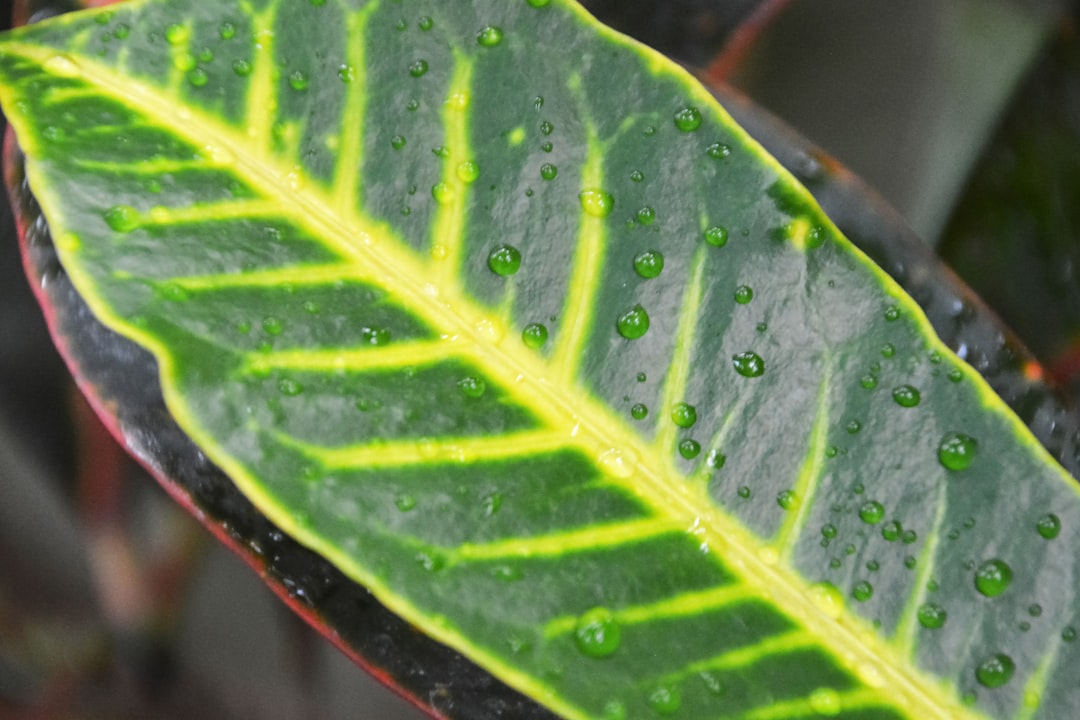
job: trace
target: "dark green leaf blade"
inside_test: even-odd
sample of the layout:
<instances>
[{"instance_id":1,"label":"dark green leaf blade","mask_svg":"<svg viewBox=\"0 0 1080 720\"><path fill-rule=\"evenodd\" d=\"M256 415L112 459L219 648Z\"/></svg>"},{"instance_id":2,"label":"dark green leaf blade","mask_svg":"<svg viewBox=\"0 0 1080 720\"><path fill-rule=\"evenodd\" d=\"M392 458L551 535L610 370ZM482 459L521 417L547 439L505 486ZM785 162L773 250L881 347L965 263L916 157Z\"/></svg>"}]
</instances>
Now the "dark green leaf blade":
<instances>
[{"instance_id":1,"label":"dark green leaf blade","mask_svg":"<svg viewBox=\"0 0 1080 720\"><path fill-rule=\"evenodd\" d=\"M4 99L28 156L27 171L77 286L104 321L156 352L166 399L180 423L270 518L373 590L390 608L567 717L646 715L792 717L816 712L851 717L961 717L966 692L989 715L1057 714L1077 704L1067 675L1076 602L1071 592L1049 595L1072 572L1078 509L1075 488L980 380L937 343L915 305L838 235L809 199L680 70L596 27L572 6L525 1L456 3L210 5L181 14L169 3L133 3L108 14L74 16L14 34L3 46ZM637 261L649 250L664 254L663 272L649 279ZM1062 527L1051 541L1036 526L1051 511ZM931 615L930 603L948 612L942 628ZM555 47L582 49L570 62Z\"/></svg>"}]
</instances>

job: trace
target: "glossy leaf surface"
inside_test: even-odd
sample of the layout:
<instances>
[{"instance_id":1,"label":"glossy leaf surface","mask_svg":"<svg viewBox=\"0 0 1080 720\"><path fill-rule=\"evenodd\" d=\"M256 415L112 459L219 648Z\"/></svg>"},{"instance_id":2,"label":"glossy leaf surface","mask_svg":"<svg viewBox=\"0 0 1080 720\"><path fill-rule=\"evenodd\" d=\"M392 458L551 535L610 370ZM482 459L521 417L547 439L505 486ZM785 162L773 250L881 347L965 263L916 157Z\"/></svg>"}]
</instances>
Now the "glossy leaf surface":
<instances>
[{"instance_id":1,"label":"glossy leaf surface","mask_svg":"<svg viewBox=\"0 0 1080 720\"><path fill-rule=\"evenodd\" d=\"M1077 497L1068 479L976 376L936 341L914 303L839 236L802 190L734 126L704 91L667 62L597 27L571 5L521 2L242 5L133 2L112 12L71 16L13 34L0 46L4 101L28 156L27 171L75 284L105 323L155 351L169 408L182 426L270 519L374 591L386 605L512 685L567 717L794 717L816 713L853 717L1058 716L1077 704L1072 676Z\"/></svg>"}]
</instances>

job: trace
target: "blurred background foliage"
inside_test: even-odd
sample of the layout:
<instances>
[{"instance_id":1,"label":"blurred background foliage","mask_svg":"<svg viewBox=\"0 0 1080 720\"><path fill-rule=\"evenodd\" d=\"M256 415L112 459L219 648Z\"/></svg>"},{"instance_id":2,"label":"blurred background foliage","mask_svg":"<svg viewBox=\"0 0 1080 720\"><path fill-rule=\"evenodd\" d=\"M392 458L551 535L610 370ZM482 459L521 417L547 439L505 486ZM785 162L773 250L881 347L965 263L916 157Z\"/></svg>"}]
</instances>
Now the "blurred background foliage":
<instances>
[{"instance_id":1,"label":"blurred background foliage","mask_svg":"<svg viewBox=\"0 0 1080 720\"><path fill-rule=\"evenodd\" d=\"M772 112L862 177L1012 326L1063 387L1080 392L1080 45L1077 2L1046 0L590 0L586 5L603 20L672 56L714 83L725 82ZM290 718L409 720L425 715L384 689L293 616L241 561L209 539L117 446L91 416L54 349L23 274L9 208L0 206L0 719L179 718L284 720ZM19 3L20 18L50 10L44 3ZM12 17L11 3L0 3L0 17Z\"/></svg>"}]
</instances>

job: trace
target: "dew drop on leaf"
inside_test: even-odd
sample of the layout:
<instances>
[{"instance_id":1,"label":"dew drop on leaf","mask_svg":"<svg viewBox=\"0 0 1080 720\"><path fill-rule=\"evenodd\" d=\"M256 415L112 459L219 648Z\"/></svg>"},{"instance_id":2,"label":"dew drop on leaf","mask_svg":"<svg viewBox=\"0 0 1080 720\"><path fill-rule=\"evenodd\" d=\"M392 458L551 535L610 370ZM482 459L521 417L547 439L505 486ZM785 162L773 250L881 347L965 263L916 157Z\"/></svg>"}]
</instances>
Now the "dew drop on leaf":
<instances>
[{"instance_id":1,"label":"dew drop on leaf","mask_svg":"<svg viewBox=\"0 0 1080 720\"><path fill-rule=\"evenodd\" d=\"M721 159L729 157L731 153L731 148L725 144L719 143L709 145L706 151L709 157L717 159Z\"/></svg>"},{"instance_id":2,"label":"dew drop on leaf","mask_svg":"<svg viewBox=\"0 0 1080 720\"><path fill-rule=\"evenodd\" d=\"M407 142L406 138L402 135L396 135L391 138L391 145L393 149L398 150L404 148Z\"/></svg>"},{"instance_id":3,"label":"dew drop on leaf","mask_svg":"<svg viewBox=\"0 0 1080 720\"><path fill-rule=\"evenodd\" d=\"M440 204L445 204L451 201L454 196L454 191L446 182L438 182L432 188L432 197Z\"/></svg>"},{"instance_id":4,"label":"dew drop on leaf","mask_svg":"<svg viewBox=\"0 0 1080 720\"><path fill-rule=\"evenodd\" d=\"M947 618L947 613L944 608L934 603L928 602L921 605L917 611L917 619L921 626L928 629L939 629L945 625Z\"/></svg>"},{"instance_id":5,"label":"dew drop on leaf","mask_svg":"<svg viewBox=\"0 0 1080 720\"><path fill-rule=\"evenodd\" d=\"M231 22L226 21L220 24L218 30L220 38L224 40L232 39L236 33L236 26Z\"/></svg>"},{"instance_id":6,"label":"dew drop on leaf","mask_svg":"<svg viewBox=\"0 0 1080 720\"><path fill-rule=\"evenodd\" d=\"M975 585L978 592L987 597L995 597L1001 595L1010 586L1013 576L1011 568L1008 564L999 559L992 559L982 563L975 572Z\"/></svg>"},{"instance_id":7,"label":"dew drop on leaf","mask_svg":"<svg viewBox=\"0 0 1080 720\"><path fill-rule=\"evenodd\" d=\"M651 206L644 206L637 211L636 215L637 221L646 226L652 225L656 217L656 212Z\"/></svg>"},{"instance_id":8,"label":"dew drop on leaf","mask_svg":"<svg viewBox=\"0 0 1080 720\"><path fill-rule=\"evenodd\" d=\"M543 135L547 136L551 134L554 130L554 125L549 121L545 120L540 123L540 130Z\"/></svg>"},{"instance_id":9,"label":"dew drop on leaf","mask_svg":"<svg viewBox=\"0 0 1080 720\"><path fill-rule=\"evenodd\" d=\"M641 420L648 416L648 411L647 406L641 403L636 403L631 408L631 417L636 420Z\"/></svg>"},{"instance_id":10,"label":"dew drop on leaf","mask_svg":"<svg viewBox=\"0 0 1080 720\"><path fill-rule=\"evenodd\" d=\"M237 59L232 64L233 71L237 76L244 77L250 75L252 68L251 64L247 61L242 59Z\"/></svg>"},{"instance_id":11,"label":"dew drop on leaf","mask_svg":"<svg viewBox=\"0 0 1080 720\"><path fill-rule=\"evenodd\" d=\"M1078 635L1077 631L1074 627L1070 626L1064 629L1061 634L1062 640L1066 642L1071 642L1075 641Z\"/></svg>"},{"instance_id":12,"label":"dew drop on leaf","mask_svg":"<svg viewBox=\"0 0 1080 720\"><path fill-rule=\"evenodd\" d=\"M844 607L844 602L842 594L836 586L828 582L821 582L813 585L809 591L809 597L813 605L823 614L827 617L835 619L841 615Z\"/></svg>"},{"instance_id":13,"label":"dew drop on leaf","mask_svg":"<svg viewBox=\"0 0 1080 720\"><path fill-rule=\"evenodd\" d=\"M279 392L289 397L294 397L303 393L304 389L302 384L290 378L280 378L277 385Z\"/></svg>"},{"instance_id":14,"label":"dew drop on leaf","mask_svg":"<svg viewBox=\"0 0 1080 720\"><path fill-rule=\"evenodd\" d=\"M488 265L491 271L497 275L504 277L510 276L514 274L519 270L522 260L520 252L512 246L508 245L503 245L492 250L488 257Z\"/></svg>"},{"instance_id":15,"label":"dew drop on leaf","mask_svg":"<svg viewBox=\"0 0 1080 720\"><path fill-rule=\"evenodd\" d=\"M765 368L763 359L754 352L750 351L735 354L732 358L733 366L738 373L744 377L751 378L762 376Z\"/></svg>"},{"instance_id":16,"label":"dew drop on leaf","mask_svg":"<svg viewBox=\"0 0 1080 720\"><path fill-rule=\"evenodd\" d=\"M888 344L883 345L880 352L883 357L888 358L892 358L895 354L895 347L890 343L886 343Z\"/></svg>"},{"instance_id":17,"label":"dew drop on leaf","mask_svg":"<svg viewBox=\"0 0 1080 720\"><path fill-rule=\"evenodd\" d=\"M655 688L648 695L648 703L651 709L662 715L670 715L678 711L681 706L682 702L681 694L677 688L672 686L663 685Z\"/></svg>"},{"instance_id":18,"label":"dew drop on leaf","mask_svg":"<svg viewBox=\"0 0 1080 720\"><path fill-rule=\"evenodd\" d=\"M546 344L549 335L548 330L545 325L538 323L531 323L526 325L522 332L522 340L525 345L532 349L537 349L541 348Z\"/></svg>"},{"instance_id":19,"label":"dew drop on leaf","mask_svg":"<svg viewBox=\"0 0 1080 720\"><path fill-rule=\"evenodd\" d=\"M339 68L337 74L340 80L344 83L349 84L353 82L355 78L355 70L351 65L343 64Z\"/></svg>"},{"instance_id":20,"label":"dew drop on leaf","mask_svg":"<svg viewBox=\"0 0 1080 720\"><path fill-rule=\"evenodd\" d=\"M1015 671L1015 665L1013 661L1008 655L997 653L984 660L976 669L976 678L981 685L988 688L998 688L1008 683Z\"/></svg>"},{"instance_id":21,"label":"dew drop on leaf","mask_svg":"<svg viewBox=\"0 0 1080 720\"><path fill-rule=\"evenodd\" d=\"M409 66L409 74L415 78L420 78L428 72L429 67L427 61L423 59L418 59Z\"/></svg>"},{"instance_id":22,"label":"dew drop on leaf","mask_svg":"<svg viewBox=\"0 0 1080 720\"><path fill-rule=\"evenodd\" d=\"M43 69L55 76L65 78L75 78L81 76L82 71L77 62L67 55L53 55L43 65Z\"/></svg>"},{"instance_id":23,"label":"dew drop on leaf","mask_svg":"<svg viewBox=\"0 0 1080 720\"><path fill-rule=\"evenodd\" d=\"M727 244L728 236L728 232L726 227L717 225L719 226L714 226L705 231L705 239L708 244L717 247L722 247Z\"/></svg>"},{"instance_id":24,"label":"dew drop on leaf","mask_svg":"<svg viewBox=\"0 0 1080 720\"><path fill-rule=\"evenodd\" d=\"M528 0L529 5L535 8L539 8L546 7L550 2L550 0Z\"/></svg>"},{"instance_id":25,"label":"dew drop on leaf","mask_svg":"<svg viewBox=\"0 0 1080 720\"><path fill-rule=\"evenodd\" d=\"M683 132L692 132L698 129L702 122L702 117L700 112L696 107L686 106L677 111L674 115L674 122L677 129Z\"/></svg>"},{"instance_id":26,"label":"dew drop on leaf","mask_svg":"<svg viewBox=\"0 0 1080 720\"><path fill-rule=\"evenodd\" d=\"M503 500L501 493L493 492L484 496L481 503L484 515L487 517L491 517L498 512L501 507Z\"/></svg>"},{"instance_id":27,"label":"dew drop on leaf","mask_svg":"<svg viewBox=\"0 0 1080 720\"><path fill-rule=\"evenodd\" d=\"M836 537L838 533L837 528L831 524L827 524L821 527L821 532L822 536L826 539L832 539Z\"/></svg>"},{"instance_id":28,"label":"dew drop on leaf","mask_svg":"<svg viewBox=\"0 0 1080 720\"><path fill-rule=\"evenodd\" d=\"M777 504L786 511L797 509L799 502L798 494L794 491L789 489L780 492L777 496Z\"/></svg>"},{"instance_id":29,"label":"dew drop on leaf","mask_svg":"<svg viewBox=\"0 0 1080 720\"><path fill-rule=\"evenodd\" d=\"M138 227L141 220L139 212L133 207L126 205L116 205L107 210L104 215L104 220L113 231L125 233L130 232Z\"/></svg>"},{"instance_id":30,"label":"dew drop on leaf","mask_svg":"<svg viewBox=\"0 0 1080 720\"><path fill-rule=\"evenodd\" d=\"M1054 513L1048 513L1040 518L1036 523L1036 527L1039 535L1045 539L1054 539L1059 535L1061 527L1060 520Z\"/></svg>"},{"instance_id":31,"label":"dew drop on leaf","mask_svg":"<svg viewBox=\"0 0 1080 720\"><path fill-rule=\"evenodd\" d=\"M870 599L873 595L873 586L867 581L860 581L852 588L852 597L859 602L864 602Z\"/></svg>"},{"instance_id":32,"label":"dew drop on leaf","mask_svg":"<svg viewBox=\"0 0 1080 720\"><path fill-rule=\"evenodd\" d=\"M747 486L743 485L738 488L737 493L740 498L744 499L748 499L751 497L752 493L751 489Z\"/></svg>"},{"instance_id":33,"label":"dew drop on leaf","mask_svg":"<svg viewBox=\"0 0 1080 720\"><path fill-rule=\"evenodd\" d=\"M645 178L644 174L638 170L634 170L630 175L630 179L634 182L642 182Z\"/></svg>"},{"instance_id":34,"label":"dew drop on leaf","mask_svg":"<svg viewBox=\"0 0 1080 720\"><path fill-rule=\"evenodd\" d=\"M860 380L860 384L862 388L869 390L876 388L878 381L875 375L867 373Z\"/></svg>"},{"instance_id":35,"label":"dew drop on leaf","mask_svg":"<svg viewBox=\"0 0 1080 720\"><path fill-rule=\"evenodd\" d=\"M431 30L434 24L433 19L429 16L422 16L418 22L418 26L421 30L426 32Z\"/></svg>"},{"instance_id":36,"label":"dew drop on leaf","mask_svg":"<svg viewBox=\"0 0 1080 720\"><path fill-rule=\"evenodd\" d=\"M628 310L618 317L616 324L619 334L625 338L632 340L641 338L646 334L650 326L650 319L646 310L639 304Z\"/></svg>"},{"instance_id":37,"label":"dew drop on leaf","mask_svg":"<svg viewBox=\"0 0 1080 720\"><path fill-rule=\"evenodd\" d=\"M458 381L457 385L462 394L467 398L472 399L477 399L483 396L486 390L486 383L482 379L472 376L468 376Z\"/></svg>"},{"instance_id":38,"label":"dew drop on leaf","mask_svg":"<svg viewBox=\"0 0 1080 720\"><path fill-rule=\"evenodd\" d=\"M479 167L475 161L468 160L462 162L457 166L456 171L457 176L463 183L470 184L477 180L480 172Z\"/></svg>"},{"instance_id":39,"label":"dew drop on leaf","mask_svg":"<svg viewBox=\"0 0 1080 720\"><path fill-rule=\"evenodd\" d=\"M653 250L645 250L634 258L634 268L638 275L646 279L651 279L660 275L664 266L664 257L659 251Z\"/></svg>"},{"instance_id":40,"label":"dew drop on leaf","mask_svg":"<svg viewBox=\"0 0 1080 720\"><path fill-rule=\"evenodd\" d=\"M949 432L943 436L938 449L938 458L942 466L951 471L961 471L969 467L973 461L977 450L977 442L974 438L958 432Z\"/></svg>"},{"instance_id":41,"label":"dew drop on leaf","mask_svg":"<svg viewBox=\"0 0 1080 720\"><path fill-rule=\"evenodd\" d=\"M902 525L896 520L886 523L882 528L881 534L884 539L889 542L894 542L900 539L902 535Z\"/></svg>"},{"instance_id":42,"label":"dew drop on leaf","mask_svg":"<svg viewBox=\"0 0 1080 720\"><path fill-rule=\"evenodd\" d=\"M892 393L893 398L896 403L902 407L909 408L917 406L920 402L921 396L918 389L910 385L902 385L895 388Z\"/></svg>"},{"instance_id":43,"label":"dew drop on leaf","mask_svg":"<svg viewBox=\"0 0 1080 720\"><path fill-rule=\"evenodd\" d=\"M189 83L195 87L201 87L206 85L208 81L208 75L205 70L197 67L188 72L187 77Z\"/></svg>"},{"instance_id":44,"label":"dew drop on leaf","mask_svg":"<svg viewBox=\"0 0 1080 720\"><path fill-rule=\"evenodd\" d=\"M811 694L809 699L812 710L819 715L826 716L834 716L839 714L842 709L841 699L837 691L831 688L818 688Z\"/></svg>"},{"instance_id":45,"label":"dew drop on leaf","mask_svg":"<svg viewBox=\"0 0 1080 720\"><path fill-rule=\"evenodd\" d=\"M598 189L591 189L580 192L579 198L582 209L585 213L593 217L602 218L609 216L614 208L614 200L613 196L605 191Z\"/></svg>"},{"instance_id":46,"label":"dew drop on leaf","mask_svg":"<svg viewBox=\"0 0 1080 720\"><path fill-rule=\"evenodd\" d=\"M166 28L165 37L168 43L175 46L185 43L189 40L190 33L187 27L177 24L171 24Z\"/></svg>"},{"instance_id":47,"label":"dew drop on leaf","mask_svg":"<svg viewBox=\"0 0 1080 720\"><path fill-rule=\"evenodd\" d=\"M718 450L714 449L709 452L706 458L706 464L710 467L716 469L722 468L726 462L726 455L722 453Z\"/></svg>"},{"instance_id":48,"label":"dew drop on leaf","mask_svg":"<svg viewBox=\"0 0 1080 720\"><path fill-rule=\"evenodd\" d=\"M697 414L694 406L684 402L674 404L671 413L672 421L678 426L682 428L691 428L697 422Z\"/></svg>"},{"instance_id":49,"label":"dew drop on leaf","mask_svg":"<svg viewBox=\"0 0 1080 720\"><path fill-rule=\"evenodd\" d=\"M753 289L745 285L737 287L734 294L734 298L737 303L745 305L752 301L754 294Z\"/></svg>"},{"instance_id":50,"label":"dew drop on leaf","mask_svg":"<svg viewBox=\"0 0 1080 720\"><path fill-rule=\"evenodd\" d=\"M899 309L895 306L891 306L885 311L884 316L886 320L891 322L897 320L900 315Z\"/></svg>"},{"instance_id":51,"label":"dew drop on leaf","mask_svg":"<svg viewBox=\"0 0 1080 720\"><path fill-rule=\"evenodd\" d=\"M866 502L860 507L859 514L861 520L868 524L877 524L883 519L885 510L882 504L876 501L872 500Z\"/></svg>"},{"instance_id":52,"label":"dew drop on leaf","mask_svg":"<svg viewBox=\"0 0 1080 720\"><path fill-rule=\"evenodd\" d=\"M701 449L700 445L697 441L688 438L681 441L678 446L678 452L684 459L689 460L696 458L699 454Z\"/></svg>"},{"instance_id":53,"label":"dew drop on leaf","mask_svg":"<svg viewBox=\"0 0 1080 720\"><path fill-rule=\"evenodd\" d=\"M266 333L272 335L280 335L283 330L283 324L281 320L275 316L267 316L262 321L261 326Z\"/></svg>"},{"instance_id":54,"label":"dew drop on leaf","mask_svg":"<svg viewBox=\"0 0 1080 720\"><path fill-rule=\"evenodd\" d=\"M544 163L540 168L540 174L543 180L553 180L557 175L558 171L556 166L550 163Z\"/></svg>"},{"instance_id":55,"label":"dew drop on leaf","mask_svg":"<svg viewBox=\"0 0 1080 720\"><path fill-rule=\"evenodd\" d=\"M553 148L553 144L550 142L545 142L541 145L541 149L545 152L548 153L552 152Z\"/></svg>"},{"instance_id":56,"label":"dew drop on leaf","mask_svg":"<svg viewBox=\"0 0 1080 720\"><path fill-rule=\"evenodd\" d=\"M603 658L612 655L619 647L621 640L621 630L613 614L606 608L598 607L588 611L579 618L575 628L575 640L580 653L592 658Z\"/></svg>"},{"instance_id":57,"label":"dew drop on leaf","mask_svg":"<svg viewBox=\"0 0 1080 720\"><path fill-rule=\"evenodd\" d=\"M504 34L502 30L495 26L486 26L477 33L477 41L481 46L490 48L496 46L502 42Z\"/></svg>"},{"instance_id":58,"label":"dew drop on leaf","mask_svg":"<svg viewBox=\"0 0 1080 720\"><path fill-rule=\"evenodd\" d=\"M416 502L415 497L407 493L401 493L395 499L395 506L402 512L408 512L415 508Z\"/></svg>"}]
</instances>

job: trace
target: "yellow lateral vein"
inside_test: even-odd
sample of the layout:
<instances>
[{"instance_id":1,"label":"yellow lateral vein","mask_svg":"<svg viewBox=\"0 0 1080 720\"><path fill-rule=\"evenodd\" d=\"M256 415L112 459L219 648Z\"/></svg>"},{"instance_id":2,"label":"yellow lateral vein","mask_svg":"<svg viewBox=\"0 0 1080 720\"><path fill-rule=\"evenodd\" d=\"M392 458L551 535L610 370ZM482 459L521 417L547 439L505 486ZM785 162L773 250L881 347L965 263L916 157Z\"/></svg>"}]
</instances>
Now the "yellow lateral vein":
<instances>
[{"instance_id":1,"label":"yellow lateral vein","mask_svg":"<svg viewBox=\"0 0 1080 720\"><path fill-rule=\"evenodd\" d=\"M273 55L274 45L273 19L277 11L277 2L271 2L258 13L250 2L244 1L241 6L250 15L252 22L252 33L254 37L252 69L245 107L245 120L247 136L259 151L271 155L271 128L277 113L277 105L274 76L276 65Z\"/></svg>"},{"instance_id":2,"label":"yellow lateral vein","mask_svg":"<svg viewBox=\"0 0 1080 720\"><path fill-rule=\"evenodd\" d=\"M473 61L462 53L455 52L453 72L442 111L442 119L445 127L444 146L446 157L442 158L441 189L432 191L439 205L432 221L430 249L432 259L431 274L442 288L457 283L466 226L466 209L470 192L471 177L466 171L458 172L462 164L470 161L471 150L468 137L469 108L471 104L471 85Z\"/></svg>"},{"instance_id":3,"label":"yellow lateral vein","mask_svg":"<svg viewBox=\"0 0 1080 720\"><path fill-rule=\"evenodd\" d=\"M794 545L791 540L798 537L813 505L824 464L829 416L829 395L832 371L832 364L826 351L824 358L825 365L818 391L815 415L811 428L803 462L797 476L795 485L792 489L795 495L796 507L787 513L784 520L773 541L773 546L784 560L790 560Z\"/></svg>"},{"instance_id":4,"label":"yellow lateral vein","mask_svg":"<svg viewBox=\"0 0 1080 720\"><path fill-rule=\"evenodd\" d=\"M120 174L147 175L156 175L193 170L200 171L217 169L220 167L207 160L198 160L164 159L130 162L118 162L70 158L66 161L78 167L94 170L100 170Z\"/></svg>"},{"instance_id":5,"label":"yellow lateral vein","mask_svg":"<svg viewBox=\"0 0 1080 720\"><path fill-rule=\"evenodd\" d=\"M158 206L153 208L141 218L140 225L164 227L199 222L238 219L249 219L284 218L289 217L280 203L263 200L231 200L219 202L198 204L187 207L168 207Z\"/></svg>"},{"instance_id":6,"label":"yellow lateral vein","mask_svg":"<svg viewBox=\"0 0 1080 720\"><path fill-rule=\"evenodd\" d=\"M345 94L345 102L340 121L342 132L336 160L333 187L335 206L340 214L362 204L363 130L366 111L367 83L365 50L366 46L366 26L371 14L380 4L372 2L362 9L348 12L347 16L348 36L353 39L347 46L347 67L342 69L348 79Z\"/></svg>"},{"instance_id":7,"label":"yellow lateral vein","mask_svg":"<svg viewBox=\"0 0 1080 720\"><path fill-rule=\"evenodd\" d=\"M551 360L551 369L556 383L563 387L571 387L575 385L583 347L594 321L594 309L598 287L604 275L602 268L607 242L607 218L593 216L579 209L580 223L561 326ZM602 163L603 155L594 127L586 121L585 128L587 149L585 162L581 171L581 192L597 190L603 187L604 176Z\"/></svg>"},{"instance_id":8,"label":"yellow lateral vein","mask_svg":"<svg viewBox=\"0 0 1080 720\"><path fill-rule=\"evenodd\" d=\"M658 410L657 430L654 446L659 456L671 461L679 427L672 420L670 414L674 405L683 400L688 381L696 327L702 319L700 315L705 261L705 247L699 247L691 262L689 283L683 295L680 315L674 342L672 359L664 383Z\"/></svg>"},{"instance_id":9,"label":"yellow lateral vein","mask_svg":"<svg viewBox=\"0 0 1080 720\"><path fill-rule=\"evenodd\" d=\"M279 287L286 283L297 287L326 286L340 281L373 282L382 277L374 272L366 272L362 269L353 265L337 264L324 264L322 265L296 265L287 267L231 273L211 274L170 278L171 283L189 291L266 287Z\"/></svg>"},{"instance_id":10,"label":"yellow lateral vein","mask_svg":"<svg viewBox=\"0 0 1080 720\"><path fill-rule=\"evenodd\" d=\"M618 610L613 613L615 620L621 625L630 625L661 620L697 615L756 598L758 593L752 587L742 584L730 584L724 586L682 593L673 597L663 599L653 603L633 606ZM546 624L543 631L545 637L550 638L574 631L579 619L575 616L561 616L553 619Z\"/></svg>"},{"instance_id":11,"label":"yellow lateral vein","mask_svg":"<svg viewBox=\"0 0 1080 720\"><path fill-rule=\"evenodd\" d=\"M282 350L268 353L252 353L246 357L240 372L257 374L272 369L284 369L300 371L343 371L356 372L432 365L459 356L462 349L459 343L448 340L418 340L398 342L381 347Z\"/></svg>"},{"instance_id":12,"label":"yellow lateral vein","mask_svg":"<svg viewBox=\"0 0 1080 720\"><path fill-rule=\"evenodd\" d=\"M948 505L946 488L943 483L939 488L935 504L935 516L931 527L926 532L926 541L917 560L917 571L912 583L912 591L900 615L900 619L891 641L902 657L914 659L916 633L918 629L917 617L918 609L927 591L927 586L935 565L934 560Z\"/></svg>"},{"instance_id":13,"label":"yellow lateral vein","mask_svg":"<svg viewBox=\"0 0 1080 720\"><path fill-rule=\"evenodd\" d=\"M340 447L322 447L276 433L275 437L284 444L298 449L329 470L336 470L418 466L453 463L463 464L508 459L521 459L529 456L552 452L571 446L572 440L566 433L543 429L523 431L496 436L402 440L395 440Z\"/></svg>"},{"instance_id":14,"label":"yellow lateral vein","mask_svg":"<svg viewBox=\"0 0 1080 720\"><path fill-rule=\"evenodd\" d=\"M467 543L452 551L451 558L455 561L489 560L512 557L559 556L572 553L619 546L634 542L655 538L661 535L676 532L686 532L683 528L669 519L645 518L643 519L593 526L534 537L517 537L484 544Z\"/></svg>"},{"instance_id":15,"label":"yellow lateral vein","mask_svg":"<svg viewBox=\"0 0 1080 720\"><path fill-rule=\"evenodd\" d=\"M680 678L703 672L722 670L743 669L754 664L764 658L779 654L786 654L802 649L815 647L818 641L803 629L789 631L766 637L752 644L728 650L717 656L696 661L688 665L673 677Z\"/></svg>"},{"instance_id":16,"label":"yellow lateral vein","mask_svg":"<svg viewBox=\"0 0 1080 720\"><path fill-rule=\"evenodd\" d=\"M826 694L817 694L802 698L787 700L772 700L768 704L735 716L731 716L733 720L785 720L789 718L800 718L838 714L843 711L874 707L885 707L893 704L891 699L878 690L866 688L859 688L854 690L830 692Z\"/></svg>"}]
</instances>

